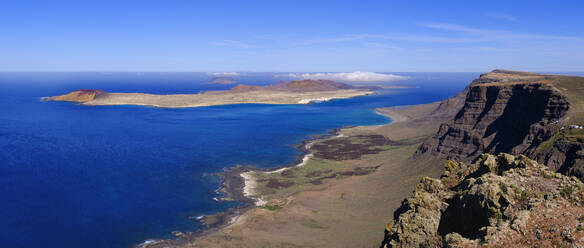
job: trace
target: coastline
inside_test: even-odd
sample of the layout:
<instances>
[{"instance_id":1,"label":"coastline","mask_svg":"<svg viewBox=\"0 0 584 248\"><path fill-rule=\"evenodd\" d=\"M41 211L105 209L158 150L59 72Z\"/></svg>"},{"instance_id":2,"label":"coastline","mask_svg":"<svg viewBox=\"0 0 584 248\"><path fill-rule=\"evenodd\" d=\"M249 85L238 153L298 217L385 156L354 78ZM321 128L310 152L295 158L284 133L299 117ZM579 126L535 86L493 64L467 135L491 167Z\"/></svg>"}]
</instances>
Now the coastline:
<instances>
[{"instance_id":1,"label":"coastline","mask_svg":"<svg viewBox=\"0 0 584 248\"><path fill-rule=\"evenodd\" d=\"M163 239L159 240L149 239L136 246L140 248L158 247L158 245L179 245L188 242L194 241L198 238L211 234L231 226L239 224L241 220L245 218L246 213L255 208L263 206L267 204L255 190L257 183L255 173L263 173L270 174L280 172L289 168L300 167L306 164L315 155L310 151L311 145L315 142L333 137L348 137L344 132L351 129L373 127L387 126L396 123L407 121L409 119L394 111L390 111L386 108L377 108L373 110L377 114L390 118L390 122L385 124L368 126L347 126L333 129L325 134L320 134L312 135L293 147L300 152L293 162L278 166L263 169L250 166L246 166L238 165L231 167L224 168L224 171L216 174L222 179L221 186L217 191L224 195L218 198L219 201L238 202L242 205L232 208L210 215L202 215L195 218L202 223L203 227L193 232L183 233L175 230L171 233L176 237L172 239ZM389 109L399 109L411 106L396 106Z\"/></svg>"}]
</instances>

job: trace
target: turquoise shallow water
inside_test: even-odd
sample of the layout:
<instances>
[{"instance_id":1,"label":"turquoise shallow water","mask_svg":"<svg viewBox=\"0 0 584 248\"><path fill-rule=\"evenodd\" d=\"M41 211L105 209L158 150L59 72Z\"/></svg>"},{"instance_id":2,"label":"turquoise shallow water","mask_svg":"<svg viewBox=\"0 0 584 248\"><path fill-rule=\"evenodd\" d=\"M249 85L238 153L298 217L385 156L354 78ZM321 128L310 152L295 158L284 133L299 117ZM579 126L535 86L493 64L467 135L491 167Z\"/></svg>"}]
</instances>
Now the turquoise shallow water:
<instances>
[{"instance_id":1,"label":"turquoise shallow water","mask_svg":"<svg viewBox=\"0 0 584 248\"><path fill-rule=\"evenodd\" d=\"M400 83L420 87L395 90L383 90L375 95L308 105L235 105L181 109L168 109L128 106L89 107L57 102L39 102L40 97L59 94L81 88L100 88L108 91L164 93L185 93L211 89L221 89L229 86L206 86L201 83L208 79L205 74L173 73L128 73L108 74L86 73L0 73L0 206L0 238L4 247L131 247L147 239L168 237L172 230L188 231L199 228L198 222L189 217L216 212L238 203L224 203L213 201L220 182L212 174L226 167L240 164L269 167L293 162L299 153L292 147L313 134L323 134L333 129L349 125L375 125L389 123L389 119L374 113L374 108L432 102L452 96L464 87L478 73L427 73L407 74L413 78ZM277 79L270 74L254 74L239 79L244 82L274 83Z\"/></svg>"}]
</instances>

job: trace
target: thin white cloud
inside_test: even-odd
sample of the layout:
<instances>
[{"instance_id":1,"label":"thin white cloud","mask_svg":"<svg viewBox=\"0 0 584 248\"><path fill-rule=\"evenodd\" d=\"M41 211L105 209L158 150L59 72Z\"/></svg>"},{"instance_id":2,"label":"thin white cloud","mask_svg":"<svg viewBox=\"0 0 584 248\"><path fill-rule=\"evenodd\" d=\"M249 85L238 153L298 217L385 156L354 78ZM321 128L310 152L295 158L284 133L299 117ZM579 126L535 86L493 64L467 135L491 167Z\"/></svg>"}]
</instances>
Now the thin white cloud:
<instances>
[{"instance_id":1,"label":"thin white cloud","mask_svg":"<svg viewBox=\"0 0 584 248\"><path fill-rule=\"evenodd\" d=\"M384 38L384 35L376 34L349 34L351 35L340 36L342 37L321 38L313 39L299 42L296 44L303 45L321 44L326 43L336 43L349 42L362 40L369 39L375 39Z\"/></svg>"},{"instance_id":2,"label":"thin white cloud","mask_svg":"<svg viewBox=\"0 0 584 248\"><path fill-rule=\"evenodd\" d=\"M220 46L229 47L248 48L254 48L255 46L239 41L231 40L224 40L222 41L214 41L208 42L209 45Z\"/></svg>"},{"instance_id":3,"label":"thin white cloud","mask_svg":"<svg viewBox=\"0 0 584 248\"><path fill-rule=\"evenodd\" d=\"M325 38L319 38L297 42L294 42L295 45L305 45L328 44L340 43L359 42L363 45L371 45L375 43L381 44L381 41L405 41L425 43L481 43L494 41L499 42L531 41L544 40L573 41L580 42L584 42L584 37L573 36L551 35L532 33L525 33L502 30L487 29L470 27L453 23L426 22L422 23L416 23L420 26L427 28L444 31L448 31L441 35L428 35L408 33L396 33L370 34L350 34L342 36ZM509 19L513 17L500 14L498 18L505 18Z\"/></svg>"},{"instance_id":4,"label":"thin white cloud","mask_svg":"<svg viewBox=\"0 0 584 248\"><path fill-rule=\"evenodd\" d=\"M383 34L354 34L337 37L315 39L297 42L292 44L299 45L311 45L320 44L339 43L343 43L359 41L391 40L398 41L409 41L431 43L456 43L479 42L480 40L471 38L461 37L445 37L435 36L421 35L401 33L387 33Z\"/></svg>"},{"instance_id":5,"label":"thin white cloud","mask_svg":"<svg viewBox=\"0 0 584 248\"><path fill-rule=\"evenodd\" d=\"M480 50L478 51L497 52L511 52L516 50L517 49L505 48L496 47L488 46L473 46L471 47L457 47L452 49L457 50L462 50L475 51Z\"/></svg>"},{"instance_id":6,"label":"thin white cloud","mask_svg":"<svg viewBox=\"0 0 584 248\"><path fill-rule=\"evenodd\" d=\"M387 44L379 42L363 42L362 44L367 47L379 49L392 50L403 50L403 48L389 44Z\"/></svg>"},{"instance_id":7,"label":"thin white cloud","mask_svg":"<svg viewBox=\"0 0 584 248\"><path fill-rule=\"evenodd\" d=\"M291 73L285 76L292 78L305 79L326 79L341 82L386 82L404 79L407 79L408 77L391 74L386 74L371 72L365 72L358 71L354 72L328 73Z\"/></svg>"},{"instance_id":8,"label":"thin white cloud","mask_svg":"<svg viewBox=\"0 0 584 248\"><path fill-rule=\"evenodd\" d=\"M420 26L433 29L446 31L457 32L464 35L470 35L483 41L504 41L547 40L554 40L569 41L584 42L584 37L573 36L551 35L529 33L511 32L513 31L474 28L452 23L435 23L431 22L429 23L418 23Z\"/></svg>"},{"instance_id":9,"label":"thin white cloud","mask_svg":"<svg viewBox=\"0 0 584 248\"><path fill-rule=\"evenodd\" d=\"M478 42L481 41L475 38L459 37L433 36L425 35L408 34L402 33L391 33L384 36L384 40L390 40L409 41L429 43L463 43Z\"/></svg>"},{"instance_id":10,"label":"thin white cloud","mask_svg":"<svg viewBox=\"0 0 584 248\"><path fill-rule=\"evenodd\" d=\"M427 22L422 22L424 23L418 23L418 25L424 27L434 29L449 31L463 32L466 33L477 33L490 32L494 32L494 30L481 29L477 29L468 27L462 25L451 23L428 22Z\"/></svg>"},{"instance_id":11,"label":"thin white cloud","mask_svg":"<svg viewBox=\"0 0 584 248\"><path fill-rule=\"evenodd\" d=\"M214 76L238 76L241 74L237 72L213 72L211 73L207 73Z\"/></svg>"},{"instance_id":12,"label":"thin white cloud","mask_svg":"<svg viewBox=\"0 0 584 248\"><path fill-rule=\"evenodd\" d=\"M485 13L484 16L495 19L498 19L508 21L516 21L514 20L518 19L513 16L507 14L501 13L491 12L487 12L489 13Z\"/></svg>"}]
</instances>

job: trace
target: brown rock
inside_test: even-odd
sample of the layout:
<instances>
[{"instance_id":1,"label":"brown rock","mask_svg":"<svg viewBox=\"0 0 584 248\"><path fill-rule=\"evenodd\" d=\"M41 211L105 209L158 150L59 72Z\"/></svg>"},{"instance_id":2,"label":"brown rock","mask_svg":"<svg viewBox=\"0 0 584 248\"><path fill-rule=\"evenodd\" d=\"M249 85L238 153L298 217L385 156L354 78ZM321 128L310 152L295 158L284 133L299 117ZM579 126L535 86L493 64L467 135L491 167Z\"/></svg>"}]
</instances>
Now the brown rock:
<instances>
[{"instance_id":1,"label":"brown rock","mask_svg":"<svg viewBox=\"0 0 584 248\"><path fill-rule=\"evenodd\" d=\"M560 175L553 177L544 177L550 172L548 168L522 155L501 154L497 156L483 154L475 164L467 165L451 161L447 163L446 173L439 179L423 178L415 188L413 196L405 200L395 213L394 220L386 234L381 247L509 247L518 244L528 244L538 243L538 239L548 240L541 243L542 247L551 244L568 246L573 243L578 246L584 245L581 241L584 232L575 232L580 224L574 217L584 215L584 208L578 205L577 201L583 194L584 185L577 178ZM563 193L565 197L543 197L544 194L559 194L567 188L571 188L569 196ZM547 227L550 233L542 234L541 227ZM444 188L444 181L455 185ZM564 228L553 228L561 225Z\"/></svg>"}]
</instances>

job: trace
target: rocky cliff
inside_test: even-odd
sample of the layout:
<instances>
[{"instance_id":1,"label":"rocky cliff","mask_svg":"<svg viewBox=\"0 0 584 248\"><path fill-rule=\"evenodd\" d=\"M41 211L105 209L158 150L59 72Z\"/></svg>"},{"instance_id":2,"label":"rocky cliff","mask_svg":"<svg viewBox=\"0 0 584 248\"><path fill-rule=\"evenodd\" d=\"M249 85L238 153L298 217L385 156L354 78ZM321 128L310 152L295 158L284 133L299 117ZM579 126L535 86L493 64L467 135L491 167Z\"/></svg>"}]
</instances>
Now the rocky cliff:
<instances>
[{"instance_id":1,"label":"rocky cliff","mask_svg":"<svg viewBox=\"0 0 584 248\"><path fill-rule=\"evenodd\" d=\"M496 154L503 152L514 154L524 154L547 165L552 169L580 176L584 175L582 157L583 143L575 139L568 139L563 133L569 132L566 117L573 107L567 96L567 92L558 89L565 77L560 76L498 70L494 70L473 81L465 91L466 95L464 104L453 120L443 123L436 134L421 145L413 157L418 157L427 154L441 158L458 160L467 162L475 160L483 153L491 153Z\"/></svg>"},{"instance_id":2,"label":"rocky cliff","mask_svg":"<svg viewBox=\"0 0 584 248\"><path fill-rule=\"evenodd\" d=\"M481 155L476 163L468 165L451 161L446 162L446 169L441 179L423 178L415 188L413 196L403 201L402 205L395 213L394 222L387 226L385 238L380 247L541 247L584 247L584 210L582 206L584 198L584 185L578 178L561 175L549 170L547 166L538 163L522 155L515 156L503 153L497 156L487 154Z\"/></svg>"}]
</instances>

